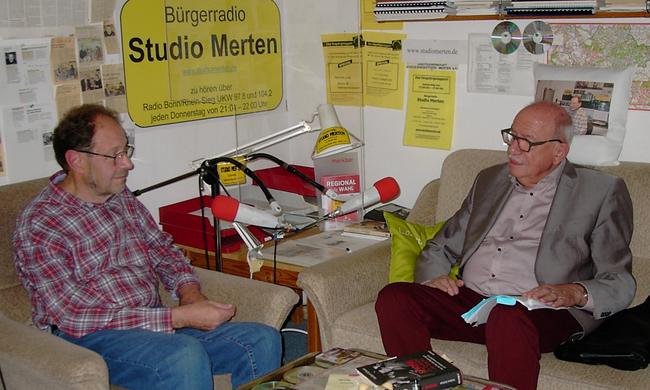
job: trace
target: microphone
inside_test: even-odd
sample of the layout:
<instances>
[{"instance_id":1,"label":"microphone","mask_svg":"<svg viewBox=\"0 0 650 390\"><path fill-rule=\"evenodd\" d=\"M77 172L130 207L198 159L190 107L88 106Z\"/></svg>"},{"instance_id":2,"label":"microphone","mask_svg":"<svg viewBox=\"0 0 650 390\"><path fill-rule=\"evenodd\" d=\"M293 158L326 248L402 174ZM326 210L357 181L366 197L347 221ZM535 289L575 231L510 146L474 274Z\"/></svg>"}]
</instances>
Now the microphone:
<instances>
[{"instance_id":1,"label":"microphone","mask_svg":"<svg viewBox=\"0 0 650 390\"><path fill-rule=\"evenodd\" d=\"M328 217L335 217L372 206L378 203L385 203L394 199L400 195L400 188L394 177L386 177L375 182L371 188L367 189L362 193L352 198L344 203L331 213Z\"/></svg>"},{"instance_id":2,"label":"microphone","mask_svg":"<svg viewBox=\"0 0 650 390\"><path fill-rule=\"evenodd\" d=\"M240 203L237 199L223 195L218 195L213 200L211 206L212 213L216 218L231 222L238 222L261 227L272 228L283 228L287 227L286 223L282 222L278 217L259 209Z\"/></svg>"}]
</instances>

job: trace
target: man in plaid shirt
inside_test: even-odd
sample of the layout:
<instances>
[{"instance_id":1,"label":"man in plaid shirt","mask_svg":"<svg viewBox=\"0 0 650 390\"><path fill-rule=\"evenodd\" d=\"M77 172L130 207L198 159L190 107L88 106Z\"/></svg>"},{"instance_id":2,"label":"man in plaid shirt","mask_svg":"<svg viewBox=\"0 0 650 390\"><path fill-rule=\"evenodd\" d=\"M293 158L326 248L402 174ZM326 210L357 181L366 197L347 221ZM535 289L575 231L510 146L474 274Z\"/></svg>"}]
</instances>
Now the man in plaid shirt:
<instances>
[{"instance_id":1,"label":"man in plaid shirt","mask_svg":"<svg viewBox=\"0 0 650 390\"><path fill-rule=\"evenodd\" d=\"M573 125L574 131L574 135L586 135L588 131L588 117L584 108L580 107L582 106L581 96L576 95L571 98L568 113L571 117Z\"/></svg>"},{"instance_id":2,"label":"man in plaid shirt","mask_svg":"<svg viewBox=\"0 0 650 390\"><path fill-rule=\"evenodd\" d=\"M107 363L111 383L131 389L213 389L212 374L232 373L232 385L236 387L279 366L281 351L280 335L275 329L262 324L229 322L237 310L232 304L209 301L202 293L199 282L180 250L174 247L170 236L159 229L149 212L126 187L127 175L134 167L131 159L134 148L128 144L125 132L119 123L117 113L97 105L84 105L70 111L54 130L53 143L56 158L63 170L53 175L48 186L28 204L17 220L14 241L16 267L23 285L31 295L33 323L43 329L49 328L58 336L99 353ZM165 308L158 294L158 280L179 299L179 307Z\"/></svg>"}]
</instances>

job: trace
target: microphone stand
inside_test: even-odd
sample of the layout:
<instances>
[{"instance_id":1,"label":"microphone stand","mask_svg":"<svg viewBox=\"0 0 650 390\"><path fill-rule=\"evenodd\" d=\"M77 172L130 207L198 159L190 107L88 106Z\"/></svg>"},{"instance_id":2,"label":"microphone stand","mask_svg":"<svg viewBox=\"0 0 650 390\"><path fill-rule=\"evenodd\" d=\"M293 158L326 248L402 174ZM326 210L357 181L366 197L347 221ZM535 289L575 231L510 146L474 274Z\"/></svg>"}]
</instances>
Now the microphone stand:
<instances>
[{"instance_id":1,"label":"microphone stand","mask_svg":"<svg viewBox=\"0 0 650 390\"><path fill-rule=\"evenodd\" d=\"M211 187L211 198L213 199L220 194L220 182L216 167L219 162L227 162L232 164L239 168L257 184L264 193L267 200L275 210L281 212L281 209L266 186L255 173L240 162L235 159L228 157L218 157L208 160L204 160L197 169L147 187L132 192L136 197L147 192L172 184L196 175L199 175L203 181ZM213 216L215 251L215 266L217 271L222 271L222 255L221 250L222 246L221 229L220 220ZM207 244L206 246L206 265L209 270L209 256L207 256Z\"/></svg>"},{"instance_id":2,"label":"microphone stand","mask_svg":"<svg viewBox=\"0 0 650 390\"><path fill-rule=\"evenodd\" d=\"M211 198L213 199L220 194L220 180L217 170L211 170L209 164L201 164L203 165L199 168L202 181L209 185L211 190ZM215 270L221 272L222 270L222 260L221 249L222 245L220 220L213 216L213 239L215 243ZM209 262L208 248L206 244L205 250L206 264L208 269L210 269Z\"/></svg>"}]
</instances>

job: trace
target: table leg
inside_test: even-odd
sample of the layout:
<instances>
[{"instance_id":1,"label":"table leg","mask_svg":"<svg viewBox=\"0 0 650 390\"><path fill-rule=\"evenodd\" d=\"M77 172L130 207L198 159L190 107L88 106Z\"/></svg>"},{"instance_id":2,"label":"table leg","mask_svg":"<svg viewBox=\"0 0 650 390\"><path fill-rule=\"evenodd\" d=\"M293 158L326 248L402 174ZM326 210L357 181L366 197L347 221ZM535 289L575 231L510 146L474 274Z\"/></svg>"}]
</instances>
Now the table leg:
<instances>
[{"instance_id":1,"label":"table leg","mask_svg":"<svg viewBox=\"0 0 650 390\"><path fill-rule=\"evenodd\" d=\"M307 321L308 343L308 352L317 352L322 350L319 328L318 319L315 310L308 298L307 301Z\"/></svg>"}]
</instances>

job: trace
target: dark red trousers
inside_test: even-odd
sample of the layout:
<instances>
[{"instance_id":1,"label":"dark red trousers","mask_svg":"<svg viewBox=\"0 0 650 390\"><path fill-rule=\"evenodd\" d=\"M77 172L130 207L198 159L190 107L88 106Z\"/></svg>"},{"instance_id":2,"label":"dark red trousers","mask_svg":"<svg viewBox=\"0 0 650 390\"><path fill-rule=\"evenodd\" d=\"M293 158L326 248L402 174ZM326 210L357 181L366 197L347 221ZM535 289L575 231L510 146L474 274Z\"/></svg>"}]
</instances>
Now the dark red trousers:
<instances>
[{"instance_id":1,"label":"dark red trousers","mask_svg":"<svg viewBox=\"0 0 650 390\"><path fill-rule=\"evenodd\" d=\"M392 283L380 291L375 307L379 322L383 344L388 355L398 356L430 350L430 338L471 342L487 345L489 379L513 386L519 390L535 390L538 382L540 353L552 351L572 334L579 331L581 327L572 315L566 310L539 309L530 311L520 304L514 306L496 305L490 314L487 323L476 327L469 325L460 316L484 298L469 288L461 287L458 295L451 296L440 290L415 283Z\"/></svg>"}]
</instances>

